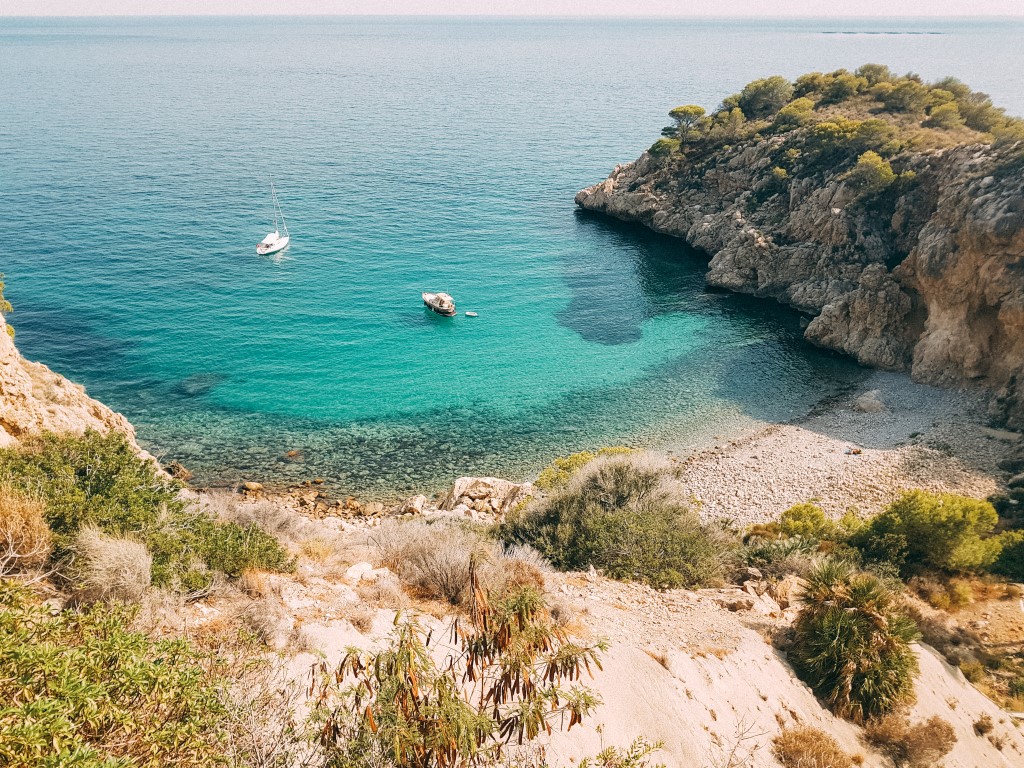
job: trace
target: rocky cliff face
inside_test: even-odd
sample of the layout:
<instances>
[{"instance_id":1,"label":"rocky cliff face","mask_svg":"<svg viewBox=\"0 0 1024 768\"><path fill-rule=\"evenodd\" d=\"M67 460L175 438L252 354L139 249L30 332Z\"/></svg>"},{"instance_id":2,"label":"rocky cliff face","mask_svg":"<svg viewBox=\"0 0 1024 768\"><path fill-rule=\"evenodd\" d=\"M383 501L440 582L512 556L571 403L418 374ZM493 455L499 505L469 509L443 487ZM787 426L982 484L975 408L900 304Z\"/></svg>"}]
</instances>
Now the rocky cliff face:
<instances>
[{"instance_id":1,"label":"rocky cliff face","mask_svg":"<svg viewBox=\"0 0 1024 768\"><path fill-rule=\"evenodd\" d=\"M643 154L637 161L616 167L607 180L577 193L577 205L678 237L709 255L708 285L781 301L813 316L805 335L811 342L849 354L867 366L910 371L917 381L949 386L980 384L993 392L992 418L1013 428L1024 429L1024 165L1009 152L978 145L904 155L901 168L913 172L913 182L881 202L866 203L843 169L789 179L772 174L785 139L755 139L695 156Z\"/></svg>"},{"instance_id":2,"label":"rocky cliff face","mask_svg":"<svg viewBox=\"0 0 1024 768\"><path fill-rule=\"evenodd\" d=\"M82 387L69 381L41 364L28 361L21 356L12 339L7 332L6 322L0 316L0 448L15 445L24 438L46 432L82 434L87 430L94 430L104 433L114 430L125 435L137 450L134 429L126 418L86 395Z\"/></svg>"}]
</instances>

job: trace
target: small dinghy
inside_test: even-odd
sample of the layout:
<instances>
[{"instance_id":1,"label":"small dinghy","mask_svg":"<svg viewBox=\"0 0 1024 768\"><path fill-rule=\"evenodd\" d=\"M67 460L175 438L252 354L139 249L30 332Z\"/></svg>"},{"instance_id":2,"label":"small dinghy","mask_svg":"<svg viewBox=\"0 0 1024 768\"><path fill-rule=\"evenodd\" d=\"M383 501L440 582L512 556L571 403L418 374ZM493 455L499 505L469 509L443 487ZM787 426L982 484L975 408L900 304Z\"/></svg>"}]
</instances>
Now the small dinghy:
<instances>
[{"instance_id":1,"label":"small dinghy","mask_svg":"<svg viewBox=\"0 0 1024 768\"><path fill-rule=\"evenodd\" d=\"M256 247L257 255L269 255L279 252L288 246L290 238L284 216L279 203L274 186L271 180L271 188L274 211L274 231L268 234ZM283 236L281 232L282 227L284 231Z\"/></svg>"},{"instance_id":2,"label":"small dinghy","mask_svg":"<svg viewBox=\"0 0 1024 768\"><path fill-rule=\"evenodd\" d=\"M468 311L464 314L468 317L478 317L478 312Z\"/></svg>"},{"instance_id":3,"label":"small dinghy","mask_svg":"<svg viewBox=\"0 0 1024 768\"><path fill-rule=\"evenodd\" d=\"M456 313L455 303L452 297L446 293L433 293L423 292L422 297L425 305L436 313L446 316L454 316Z\"/></svg>"}]
</instances>

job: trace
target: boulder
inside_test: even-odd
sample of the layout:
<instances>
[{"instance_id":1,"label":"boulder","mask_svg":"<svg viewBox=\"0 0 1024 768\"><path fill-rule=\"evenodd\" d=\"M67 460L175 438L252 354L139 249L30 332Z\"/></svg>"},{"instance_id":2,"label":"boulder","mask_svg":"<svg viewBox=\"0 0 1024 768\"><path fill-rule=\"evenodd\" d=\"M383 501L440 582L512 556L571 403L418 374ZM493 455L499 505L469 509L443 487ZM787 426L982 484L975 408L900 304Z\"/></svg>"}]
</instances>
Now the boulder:
<instances>
[{"instance_id":1,"label":"boulder","mask_svg":"<svg viewBox=\"0 0 1024 768\"><path fill-rule=\"evenodd\" d=\"M455 511L461 505L481 513L493 512L500 515L506 514L533 493L532 483L519 483L492 477L462 477L457 480L440 505L440 509L447 511Z\"/></svg>"},{"instance_id":2,"label":"boulder","mask_svg":"<svg viewBox=\"0 0 1024 768\"><path fill-rule=\"evenodd\" d=\"M345 573L345 579L351 583L356 583L363 579L366 575L374 571L372 564L368 562L359 562L349 567Z\"/></svg>"},{"instance_id":3,"label":"boulder","mask_svg":"<svg viewBox=\"0 0 1024 768\"><path fill-rule=\"evenodd\" d=\"M871 390L860 395L853 401L853 410L863 413L882 413L888 410L884 403L880 398L880 390Z\"/></svg>"},{"instance_id":4,"label":"boulder","mask_svg":"<svg viewBox=\"0 0 1024 768\"><path fill-rule=\"evenodd\" d=\"M253 493L257 493L263 490L263 485L260 483L252 481L247 481L240 484L241 489L246 492Z\"/></svg>"},{"instance_id":5,"label":"boulder","mask_svg":"<svg viewBox=\"0 0 1024 768\"><path fill-rule=\"evenodd\" d=\"M428 500L425 495L417 495L406 500L401 506L400 513L405 514L411 514L418 515L423 513Z\"/></svg>"}]
</instances>

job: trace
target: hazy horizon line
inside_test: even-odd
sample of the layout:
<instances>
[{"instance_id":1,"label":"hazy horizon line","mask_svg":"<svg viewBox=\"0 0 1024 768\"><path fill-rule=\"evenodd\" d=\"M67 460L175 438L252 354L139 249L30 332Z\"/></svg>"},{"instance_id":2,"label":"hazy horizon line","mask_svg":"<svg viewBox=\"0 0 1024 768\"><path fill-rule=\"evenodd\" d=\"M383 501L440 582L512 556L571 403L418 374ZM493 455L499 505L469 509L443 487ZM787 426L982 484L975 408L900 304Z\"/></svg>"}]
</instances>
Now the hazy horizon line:
<instances>
[{"instance_id":1,"label":"hazy horizon line","mask_svg":"<svg viewBox=\"0 0 1024 768\"><path fill-rule=\"evenodd\" d=\"M891 15L859 14L823 15L788 13L742 14L706 14L702 13L682 14L530 14L502 13L353 13L336 12L318 13L311 12L281 13L235 13L215 11L200 13L95 14L22 13L10 14L0 12L0 18L204 18L212 17L229 18L294 18L299 17L318 18L485 18L518 19L643 19L651 20L666 19L766 19L848 20L853 19L889 20L1002 19L1024 20L1024 10L1020 14L990 13L928 14L895 14Z\"/></svg>"}]
</instances>

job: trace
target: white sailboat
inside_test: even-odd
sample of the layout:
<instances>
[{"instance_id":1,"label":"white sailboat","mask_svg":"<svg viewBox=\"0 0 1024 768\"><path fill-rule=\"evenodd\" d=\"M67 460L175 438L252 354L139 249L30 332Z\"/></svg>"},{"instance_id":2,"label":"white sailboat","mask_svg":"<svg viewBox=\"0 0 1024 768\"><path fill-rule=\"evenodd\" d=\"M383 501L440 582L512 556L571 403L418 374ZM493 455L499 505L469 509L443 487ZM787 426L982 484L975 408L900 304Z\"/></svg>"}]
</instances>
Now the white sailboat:
<instances>
[{"instance_id":1,"label":"white sailboat","mask_svg":"<svg viewBox=\"0 0 1024 768\"><path fill-rule=\"evenodd\" d=\"M274 231L268 234L256 247L257 255L267 255L279 252L288 246L290 238L284 216L280 206L272 180L271 181L271 188L274 211ZM281 229L285 232L282 236Z\"/></svg>"}]
</instances>

